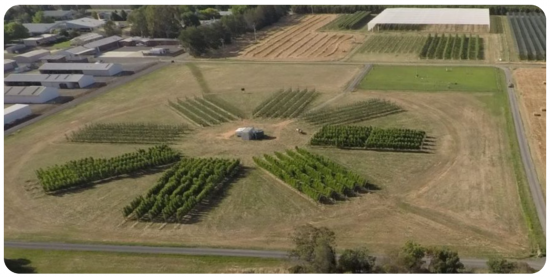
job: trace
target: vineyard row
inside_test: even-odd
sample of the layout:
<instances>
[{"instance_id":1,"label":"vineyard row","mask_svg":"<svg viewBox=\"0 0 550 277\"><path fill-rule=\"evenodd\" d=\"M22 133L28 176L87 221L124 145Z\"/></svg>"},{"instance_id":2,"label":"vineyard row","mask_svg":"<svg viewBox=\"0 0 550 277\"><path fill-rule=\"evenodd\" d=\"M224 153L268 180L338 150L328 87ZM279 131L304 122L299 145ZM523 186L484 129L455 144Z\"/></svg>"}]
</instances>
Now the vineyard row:
<instances>
[{"instance_id":1,"label":"vineyard row","mask_svg":"<svg viewBox=\"0 0 550 277\"><path fill-rule=\"evenodd\" d=\"M168 144L173 143L181 138L188 127L184 125L168 125L149 123L96 123L89 124L66 136L67 141L71 142L90 143L116 143L139 144Z\"/></svg>"},{"instance_id":2,"label":"vineyard row","mask_svg":"<svg viewBox=\"0 0 550 277\"><path fill-rule=\"evenodd\" d=\"M315 90L309 91L307 89L301 90L296 90L288 89L286 90L280 90L267 99L255 108L253 112L254 117L271 118L294 118L303 113L319 94Z\"/></svg>"},{"instance_id":3,"label":"vineyard row","mask_svg":"<svg viewBox=\"0 0 550 277\"><path fill-rule=\"evenodd\" d=\"M332 108L326 108L311 112L303 116L303 119L308 122L315 125L328 125L349 124L363 121L374 118L385 116L403 111L403 109L397 105L389 101L378 99L373 99L364 101L345 106Z\"/></svg>"},{"instance_id":4,"label":"vineyard row","mask_svg":"<svg viewBox=\"0 0 550 277\"><path fill-rule=\"evenodd\" d=\"M229 108L229 106L226 102L224 105L227 109L227 110L217 105L213 102L204 98L197 97L195 98L187 98L184 100L179 99L175 102L169 101L169 105L190 121L200 126L204 127L211 126L240 119L239 113L233 113L229 111L237 109L233 107Z\"/></svg>"}]
</instances>

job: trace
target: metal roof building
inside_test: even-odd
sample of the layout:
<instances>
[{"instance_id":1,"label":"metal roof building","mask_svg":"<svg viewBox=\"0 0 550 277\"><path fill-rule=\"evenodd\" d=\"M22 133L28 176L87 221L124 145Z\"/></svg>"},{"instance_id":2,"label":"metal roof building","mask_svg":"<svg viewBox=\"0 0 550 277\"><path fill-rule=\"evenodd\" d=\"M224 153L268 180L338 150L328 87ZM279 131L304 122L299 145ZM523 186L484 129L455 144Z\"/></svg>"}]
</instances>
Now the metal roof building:
<instances>
[{"instance_id":1,"label":"metal roof building","mask_svg":"<svg viewBox=\"0 0 550 277\"><path fill-rule=\"evenodd\" d=\"M22 40L24 45L29 46L35 46L52 43L58 40L59 39L59 35L55 34L43 34L36 37L27 38Z\"/></svg>"},{"instance_id":2,"label":"metal roof building","mask_svg":"<svg viewBox=\"0 0 550 277\"><path fill-rule=\"evenodd\" d=\"M255 127L241 127L243 128L239 128L235 131L236 137L240 137L244 140L260 140L264 138L264 134L263 130L254 128Z\"/></svg>"},{"instance_id":3,"label":"metal roof building","mask_svg":"<svg viewBox=\"0 0 550 277\"><path fill-rule=\"evenodd\" d=\"M477 25L486 26L488 32L490 25L489 9L461 8L387 8L368 23L368 31L373 30L378 25Z\"/></svg>"},{"instance_id":4,"label":"metal roof building","mask_svg":"<svg viewBox=\"0 0 550 277\"><path fill-rule=\"evenodd\" d=\"M84 34L74 38L69 41L71 41L71 45L77 46L81 46L88 43L101 39L105 36L102 35L97 33L87 33L89 34Z\"/></svg>"},{"instance_id":5,"label":"metal roof building","mask_svg":"<svg viewBox=\"0 0 550 277\"><path fill-rule=\"evenodd\" d=\"M23 25L29 32L29 34L34 35L49 33L53 30L59 27L62 27L59 25L63 22L57 22L53 23L23 23Z\"/></svg>"},{"instance_id":6,"label":"metal roof building","mask_svg":"<svg viewBox=\"0 0 550 277\"><path fill-rule=\"evenodd\" d=\"M59 95L57 88L40 86L30 86L26 87L22 86L18 86L14 87L10 86L4 86L4 104L35 104L44 103L49 101L58 97Z\"/></svg>"},{"instance_id":7,"label":"metal roof building","mask_svg":"<svg viewBox=\"0 0 550 277\"><path fill-rule=\"evenodd\" d=\"M15 69L15 68L17 65L16 61L9 59L5 59L4 62L4 70L5 72L10 70Z\"/></svg>"},{"instance_id":8,"label":"metal roof building","mask_svg":"<svg viewBox=\"0 0 550 277\"><path fill-rule=\"evenodd\" d=\"M82 18L78 19L66 21L65 20L65 24L66 28L71 29L87 31L91 31L95 29L99 28L105 24L105 21L91 18Z\"/></svg>"},{"instance_id":9,"label":"metal roof building","mask_svg":"<svg viewBox=\"0 0 550 277\"><path fill-rule=\"evenodd\" d=\"M116 36L112 36L101 39L88 43L84 44L83 47L91 49L95 49L98 52L110 50L120 47L119 43L122 39L121 37L114 35Z\"/></svg>"},{"instance_id":10,"label":"metal roof building","mask_svg":"<svg viewBox=\"0 0 550 277\"><path fill-rule=\"evenodd\" d=\"M45 56L50 54L50 51L46 50L36 50L18 55L15 56L14 59L17 63L22 64L26 64L33 63L39 61L41 57Z\"/></svg>"},{"instance_id":11,"label":"metal roof building","mask_svg":"<svg viewBox=\"0 0 550 277\"><path fill-rule=\"evenodd\" d=\"M4 109L4 125L14 123L16 120L24 118L31 115L33 113L32 112L29 105L21 104L16 104Z\"/></svg>"},{"instance_id":12,"label":"metal roof building","mask_svg":"<svg viewBox=\"0 0 550 277\"><path fill-rule=\"evenodd\" d=\"M74 74L12 74L4 78L4 84L7 86L42 86L58 88L82 88L87 87L95 83L94 77L90 75Z\"/></svg>"},{"instance_id":13,"label":"metal roof building","mask_svg":"<svg viewBox=\"0 0 550 277\"><path fill-rule=\"evenodd\" d=\"M45 74L81 74L97 76L112 76L122 72L122 68L120 64L110 63L46 63L39 67L40 73Z\"/></svg>"}]
</instances>

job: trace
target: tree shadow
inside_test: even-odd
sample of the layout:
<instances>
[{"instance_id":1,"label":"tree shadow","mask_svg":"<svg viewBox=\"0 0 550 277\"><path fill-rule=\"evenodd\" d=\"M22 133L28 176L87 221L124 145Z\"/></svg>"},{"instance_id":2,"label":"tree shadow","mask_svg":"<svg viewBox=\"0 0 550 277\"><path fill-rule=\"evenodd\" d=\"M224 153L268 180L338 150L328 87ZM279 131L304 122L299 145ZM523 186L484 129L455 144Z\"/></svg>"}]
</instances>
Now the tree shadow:
<instances>
[{"instance_id":1,"label":"tree shadow","mask_svg":"<svg viewBox=\"0 0 550 277\"><path fill-rule=\"evenodd\" d=\"M263 140L273 140L277 138L277 137L266 135L264 135L262 139Z\"/></svg>"},{"instance_id":2,"label":"tree shadow","mask_svg":"<svg viewBox=\"0 0 550 277\"><path fill-rule=\"evenodd\" d=\"M193 224L201 222L204 215L208 213L219 206L222 201L228 194L229 189L234 182L239 179L244 178L249 175L253 168L249 167L242 166L239 170L237 174L232 177L227 179L217 187L217 190L204 200L200 203L195 206L184 218L180 223L185 224Z\"/></svg>"},{"instance_id":3,"label":"tree shadow","mask_svg":"<svg viewBox=\"0 0 550 277\"><path fill-rule=\"evenodd\" d=\"M22 258L18 259L6 259L5 257L4 261L7 268L12 272L18 274L22 274L37 273L34 267L30 266L31 262L30 260Z\"/></svg>"}]
</instances>

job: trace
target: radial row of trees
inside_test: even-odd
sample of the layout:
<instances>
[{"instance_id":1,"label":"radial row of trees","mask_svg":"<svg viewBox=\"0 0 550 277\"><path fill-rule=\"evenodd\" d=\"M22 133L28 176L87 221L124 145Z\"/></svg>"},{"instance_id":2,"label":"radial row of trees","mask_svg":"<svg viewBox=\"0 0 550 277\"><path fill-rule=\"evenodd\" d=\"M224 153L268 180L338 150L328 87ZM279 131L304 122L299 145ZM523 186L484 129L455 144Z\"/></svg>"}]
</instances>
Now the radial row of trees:
<instances>
[{"instance_id":1,"label":"radial row of trees","mask_svg":"<svg viewBox=\"0 0 550 277\"><path fill-rule=\"evenodd\" d=\"M157 220L167 222L179 222L198 204L211 195L221 186L226 184L237 174L240 167L240 160L218 159L210 158L206 159L196 158L184 158L172 167L161 176L157 182L144 196L140 196L135 199L127 206L123 208L123 212L124 216L136 220L146 220L144 221Z\"/></svg>"},{"instance_id":2,"label":"radial row of trees","mask_svg":"<svg viewBox=\"0 0 550 277\"><path fill-rule=\"evenodd\" d=\"M380 149L395 150L420 150L426 137L426 133L423 131L407 129L386 129L376 128L369 126L343 126L325 125L321 130L314 134L310 142L312 145L323 146L334 146L340 148Z\"/></svg>"},{"instance_id":3,"label":"radial row of trees","mask_svg":"<svg viewBox=\"0 0 550 277\"><path fill-rule=\"evenodd\" d=\"M239 112L230 112L238 110L234 107L229 107L230 105L226 103L224 105L227 109L217 105L208 98L203 98L197 97L195 98L185 98L185 100L178 99L176 102L169 101L169 105L189 120L200 126L206 127L240 119Z\"/></svg>"},{"instance_id":4,"label":"radial row of trees","mask_svg":"<svg viewBox=\"0 0 550 277\"><path fill-rule=\"evenodd\" d=\"M115 143L138 144L170 144L180 139L189 128L183 124L175 125L148 123L95 123L86 125L78 130L66 136L67 141L72 142L95 143Z\"/></svg>"},{"instance_id":5,"label":"radial row of trees","mask_svg":"<svg viewBox=\"0 0 550 277\"><path fill-rule=\"evenodd\" d=\"M134 152L125 154L108 159L91 157L78 160L70 161L62 165L56 165L43 169L37 169L36 174L40 183L46 192L50 192L70 188L113 177L132 173L162 165L170 164L179 160L180 154L171 148L165 145L160 145L149 148L148 150L140 149Z\"/></svg>"},{"instance_id":6,"label":"radial row of trees","mask_svg":"<svg viewBox=\"0 0 550 277\"><path fill-rule=\"evenodd\" d=\"M380 117L401 112L404 110L397 105L389 101L378 99L372 99L370 100L358 102L350 105L332 108L327 108L318 110L308 113L303 116L303 119L308 122L315 125L327 125L348 124L355 123L378 117Z\"/></svg>"},{"instance_id":7,"label":"radial row of trees","mask_svg":"<svg viewBox=\"0 0 550 277\"><path fill-rule=\"evenodd\" d=\"M308 89L298 90L300 89L294 90L290 88L286 90L280 90L258 105L253 111L253 117L276 118L293 118L299 116L315 99L320 94L315 92L315 89L308 91Z\"/></svg>"},{"instance_id":8,"label":"radial row of trees","mask_svg":"<svg viewBox=\"0 0 550 277\"><path fill-rule=\"evenodd\" d=\"M275 152L274 156L265 154L263 158L253 157L255 163L286 183L314 200L322 203L326 203L344 199L348 196L354 196L356 192L368 187L368 183L364 178L340 165L322 156L311 153L303 149L296 147L295 151L291 150L287 150L284 154L279 152Z\"/></svg>"}]
</instances>

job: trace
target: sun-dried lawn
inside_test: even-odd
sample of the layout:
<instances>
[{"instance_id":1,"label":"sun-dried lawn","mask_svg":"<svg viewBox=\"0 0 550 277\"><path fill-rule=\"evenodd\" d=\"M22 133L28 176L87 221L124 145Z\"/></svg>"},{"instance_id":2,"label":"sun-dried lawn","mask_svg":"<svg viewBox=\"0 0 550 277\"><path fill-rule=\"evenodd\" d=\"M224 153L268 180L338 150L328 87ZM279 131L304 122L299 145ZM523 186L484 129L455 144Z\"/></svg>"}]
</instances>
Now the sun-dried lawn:
<instances>
[{"instance_id":1,"label":"sun-dried lawn","mask_svg":"<svg viewBox=\"0 0 550 277\"><path fill-rule=\"evenodd\" d=\"M436 148L432 154L359 151L313 148L314 152L326 155L366 176L382 189L333 205L322 206L312 203L255 167L251 157L299 146L306 147L310 136L318 129L298 120L261 120L249 119L207 128L197 128L174 147L189 156L241 158L246 173L225 191L225 195L195 216L192 224L159 224L127 222L122 216L121 209L135 197L142 194L154 184L160 173L134 178L121 179L60 196L47 196L39 189L34 172L38 168L86 156L114 156L140 147L134 145L84 144L64 142L65 133L86 123L98 121L104 122L137 121L172 123L182 122L182 118L166 106L166 100L201 94L201 88L186 65L173 65L146 76L79 106L56 115L6 138L5 145L5 238L13 239L214 246L219 247L285 249L291 246L289 234L296 226L306 223L328 227L336 231L338 247L368 246L373 252L379 253L412 239L426 245L448 246L460 251L461 256L499 252L505 255L518 256L526 254L529 249L511 166L509 144L500 110L486 109L487 104L498 107L493 93L353 92L330 103L336 105L377 97L393 100L404 106L407 112L367 122L378 126L416 128L425 130L436 139ZM324 94L313 105L332 99L359 70L359 66L317 65L199 64L199 68L211 91L247 112L268 95L282 86L315 87ZM275 139L263 141L243 141L231 135L236 128L251 125L259 127ZM301 135L294 131L298 127L308 134Z\"/></svg>"}]
</instances>

